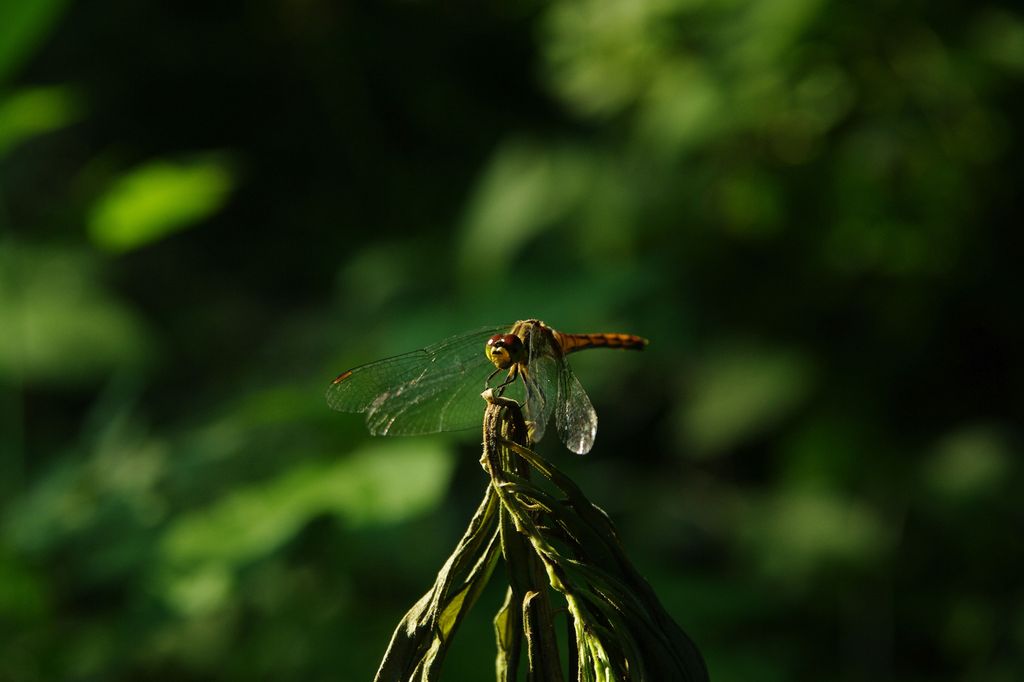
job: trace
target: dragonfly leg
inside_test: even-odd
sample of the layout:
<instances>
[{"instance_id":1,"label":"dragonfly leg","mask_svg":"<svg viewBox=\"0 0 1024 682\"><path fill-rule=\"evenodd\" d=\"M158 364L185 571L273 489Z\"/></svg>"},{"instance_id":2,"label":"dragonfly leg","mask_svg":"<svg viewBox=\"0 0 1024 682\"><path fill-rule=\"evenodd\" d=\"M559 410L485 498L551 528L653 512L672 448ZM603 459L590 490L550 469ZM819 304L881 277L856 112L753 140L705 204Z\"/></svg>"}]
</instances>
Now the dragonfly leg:
<instances>
[{"instance_id":1,"label":"dragonfly leg","mask_svg":"<svg viewBox=\"0 0 1024 682\"><path fill-rule=\"evenodd\" d=\"M517 364L510 369L508 375L503 382L496 387L496 392L498 396L503 395L504 389L518 377L519 371L519 365ZM496 372L501 370L495 370L497 371L490 376L493 376Z\"/></svg>"},{"instance_id":2,"label":"dragonfly leg","mask_svg":"<svg viewBox=\"0 0 1024 682\"><path fill-rule=\"evenodd\" d=\"M533 381L529 380L529 376L524 368L522 372L522 378L524 391L523 400L523 406L528 405L531 400L532 388ZM534 442L534 435L536 431L536 423L534 419L527 417L525 423L527 427L528 437L531 443Z\"/></svg>"}]
</instances>

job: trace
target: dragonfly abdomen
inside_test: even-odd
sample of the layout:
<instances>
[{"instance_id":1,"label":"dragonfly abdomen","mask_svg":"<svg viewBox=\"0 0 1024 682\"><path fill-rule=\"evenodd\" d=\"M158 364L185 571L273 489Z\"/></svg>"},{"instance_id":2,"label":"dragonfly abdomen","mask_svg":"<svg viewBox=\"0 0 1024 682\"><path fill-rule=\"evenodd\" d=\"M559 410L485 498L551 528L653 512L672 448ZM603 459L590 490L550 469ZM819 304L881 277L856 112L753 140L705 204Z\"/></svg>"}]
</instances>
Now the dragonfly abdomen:
<instances>
[{"instance_id":1,"label":"dragonfly abdomen","mask_svg":"<svg viewBox=\"0 0 1024 682\"><path fill-rule=\"evenodd\" d=\"M563 353L567 354L588 348L601 347L640 350L649 343L647 339L635 335L614 333L578 334L567 334L558 332L557 336Z\"/></svg>"}]
</instances>

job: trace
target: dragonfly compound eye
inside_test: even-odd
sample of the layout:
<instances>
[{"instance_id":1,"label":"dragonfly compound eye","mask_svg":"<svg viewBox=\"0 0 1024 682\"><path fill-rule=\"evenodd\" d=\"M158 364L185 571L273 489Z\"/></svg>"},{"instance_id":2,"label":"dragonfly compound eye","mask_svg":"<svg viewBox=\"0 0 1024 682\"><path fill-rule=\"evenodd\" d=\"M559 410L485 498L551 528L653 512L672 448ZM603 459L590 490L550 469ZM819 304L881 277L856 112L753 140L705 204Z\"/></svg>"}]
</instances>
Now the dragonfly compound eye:
<instances>
[{"instance_id":1,"label":"dragonfly compound eye","mask_svg":"<svg viewBox=\"0 0 1024 682\"><path fill-rule=\"evenodd\" d=\"M507 369L520 359L523 347L522 341L515 334L493 335L486 343L485 354L490 361L499 369Z\"/></svg>"}]
</instances>

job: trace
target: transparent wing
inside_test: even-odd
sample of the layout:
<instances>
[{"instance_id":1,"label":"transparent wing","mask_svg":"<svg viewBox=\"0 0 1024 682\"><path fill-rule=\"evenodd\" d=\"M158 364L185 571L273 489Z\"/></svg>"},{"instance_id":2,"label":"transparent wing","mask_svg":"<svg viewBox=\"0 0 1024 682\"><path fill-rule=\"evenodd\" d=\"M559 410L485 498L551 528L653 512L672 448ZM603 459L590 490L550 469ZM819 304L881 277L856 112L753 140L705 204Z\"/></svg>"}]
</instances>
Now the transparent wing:
<instances>
[{"instance_id":1,"label":"transparent wing","mask_svg":"<svg viewBox=\"0 0 1024 682\"><path fill-rule=\"evenodd\" d=\"M484 354L486 340L495 334L507 332L511 325L483 328L455 336L425 348L360 366L342 374L327 388L326 399L331 408L346 412L365 413L368 430L375 435L413 435L464 429L480 425L486 402L480 397L486 378L494 368Z\"/></svg>"},{"instance_id":2,"label":"transparent wing","mask_svg":"<svg viewBox=\"0 0 1024 682\"><path fill-rule=\"evenodd\" d=\"M522 402L525 419L531 422L531 434L533 442L539 442L542 438L555 407L559 388L559 378L564 360L560 349L556 346L553 338L541 328L531 328L527 340L528 353L525 369L522 373L524 394Z\"/></svg>"},{"instance_id":3,"label":"transparent wing","mask_svg":"<svg viewBox=\"0 0 1024 682\"><path fill-rule=\"evenodd\" d=\"M558 397L555 411L557 428L561 439L568 449L579 455L587 454L592 448L595 440L597 428L597 414L585 390L563 356L562 360L563 368L559 375Z\"/></svg>"}]
</instances>

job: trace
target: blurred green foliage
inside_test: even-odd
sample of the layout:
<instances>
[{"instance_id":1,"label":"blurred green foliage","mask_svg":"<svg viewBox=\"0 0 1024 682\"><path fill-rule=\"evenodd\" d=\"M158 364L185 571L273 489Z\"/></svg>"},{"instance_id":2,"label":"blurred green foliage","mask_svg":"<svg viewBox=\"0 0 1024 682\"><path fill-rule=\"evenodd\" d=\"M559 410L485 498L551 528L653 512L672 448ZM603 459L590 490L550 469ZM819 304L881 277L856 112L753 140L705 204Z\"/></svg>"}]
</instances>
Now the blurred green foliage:
<instances>
[{"instance_id":1,"label":"blurred green foliage","mask_svg":"<svg viewBox=\"0 0 1024 682\"><path fill-rule=\"evenodd\" d=\"M92 239L101 248L117 252L139 247L184 227L202 220L220 209L232 184L231 174L224 163L211 158L184 163L151 162L144 166L127 172L99 199L91 212L89 226Z\"/></svg>"},{"instance_id":2,"label":"blurred green foliage","mask_svg":"<svg viewBox=\"0 0 1024 682\"><path fill-rule=\"evenodd\" d=\"M844 3L821 0L572 0L519 4L259 2L210 4L0 2L0 680L370 679L396 620L429 584L461 533L483 488L477 433L373 442L357 418L330 412L321 392L340 370L485 324L536 316L565 331L632 331L653 340L644 355L588 352L572 359L602 418L596 448L575 460L551 438L540 444L615 519L627 550L676 620L701 646L714 680L1015 680L1024 675L1024 586L1019 503L1024 324L1018 307L1024 15L1011 3ZM502 595L486 593L454 643L446 677L481 680L493 666L492 615Z\"/></svg>"}]
</instances>

